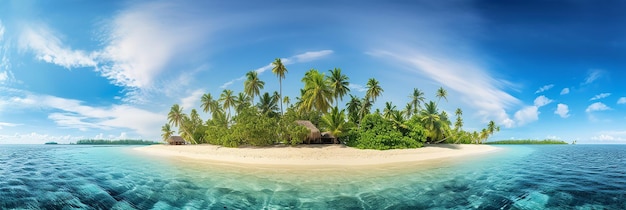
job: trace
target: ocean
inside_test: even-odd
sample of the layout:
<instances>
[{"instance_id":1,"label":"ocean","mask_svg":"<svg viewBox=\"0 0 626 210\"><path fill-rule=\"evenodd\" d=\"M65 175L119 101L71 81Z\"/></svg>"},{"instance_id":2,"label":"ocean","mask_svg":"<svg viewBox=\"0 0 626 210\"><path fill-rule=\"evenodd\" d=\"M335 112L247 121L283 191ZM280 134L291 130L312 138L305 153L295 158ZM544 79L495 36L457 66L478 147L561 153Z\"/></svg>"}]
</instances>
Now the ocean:
<instances>
[{"instance_id":1,"label":"ocean","mask_svg":"<svg viewBox=\"0 0 626 210\"><path fill-rule=\"evenodd\" d=\"M451 160L433 160L426 163L371 167L322 169L254 168L225 164L219 165L177 158L150 156L133 150L133 146L34 145L0 145L0 209L253 209L626 209L626 145L522 145L498 146L503 149L495 153Z\"/></svg>"}]
</instances>

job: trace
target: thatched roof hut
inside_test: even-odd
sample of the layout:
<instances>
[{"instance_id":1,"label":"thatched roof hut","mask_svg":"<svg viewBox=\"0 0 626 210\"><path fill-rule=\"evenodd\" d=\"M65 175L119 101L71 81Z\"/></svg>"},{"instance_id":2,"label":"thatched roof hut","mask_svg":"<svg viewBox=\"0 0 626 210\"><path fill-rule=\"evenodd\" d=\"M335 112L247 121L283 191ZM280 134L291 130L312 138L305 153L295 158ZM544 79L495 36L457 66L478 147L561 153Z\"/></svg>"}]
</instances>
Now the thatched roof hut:
<instances>
[{"instance_id":1,"label":"thatched roof hut","mask_svg":"<svg viewBox=\"0 0 626 210\"><path fill-rule=\"evenodd\" d=\"M180 136L170 136L167 140L167 142L171 145L182 145L186 144L186 141Z\"/></svg>"},{"instance_id":2,"label":"thatched roof hut","mask_svg":"<svg viewBox=\"0 0 626 210\"><path fill-rule=\"evenodd\" d=\"M334 136L333 136L331 132L322 132L321 135L321 139L322 143L327 143L338 144L337 138Z\"/></svg>"},{"instance_id":3,"label":"thatched roof hut","mask_svg":"<svg viewBox=\"0 0 626 210\"><path fill-rule=\"evenodd\" d=\"M309 121L301 120L295 120L296 124L304 126L310 131L309 135L307 136L307 140L310 145L311 141L317 142L318 141L321 139L321 133L319 129L315 127L316 126Z\"/></svg>"}]
</instances>

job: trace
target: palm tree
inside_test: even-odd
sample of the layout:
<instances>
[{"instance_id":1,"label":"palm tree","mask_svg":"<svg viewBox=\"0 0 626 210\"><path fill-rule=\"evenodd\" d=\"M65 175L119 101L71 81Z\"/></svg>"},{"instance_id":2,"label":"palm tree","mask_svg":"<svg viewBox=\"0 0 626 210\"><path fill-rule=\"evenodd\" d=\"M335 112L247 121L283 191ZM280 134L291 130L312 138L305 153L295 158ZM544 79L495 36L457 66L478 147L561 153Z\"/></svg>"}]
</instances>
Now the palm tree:
<instances>
[{"instance_id":1,"label":"palm tree","mask_svg":"<svg viewBox=\"0 0 626 210\"><path fill-rule=\"evenodd\" d=\"M222 103L224 109L228 109L227 120L230 120L230 115L231 107L234 107L235 103L235 98L233 94L233 91L228 89L225 89L220 96L220 99L219 99Z\"/></svg>"},{"instance_id":2,"label":"palm tree","mask_svg":"<svg viewBox=\"0 0 626 210\"><path fill-rule=\"evenodd\" d=\"M437 91L436 98L437 96L438 100L437 105L442 97L443 98L446 100L447 103L447 91L442 87L440 87Z\"/></svg>"},{"instance_id":3,"label":"palm tree","mask_svg":"<svg viewBox=\"0 0 626 210\"><path fill-rule=\"evenodd\" d=\"M202 110L206 113L215 111L213 109L214 107L212 106L214 101L211 94L209 93L205 93L207 94L203 94L201 98L201 106Z\"/></svg>"},{"instance_id":4,"label":"palm tree","mask_svg":"<svg viewBox=\"0 0 626 210\"><path fill-rule=\"evenodd\" d=\"M239 92L234 101L235 112L238 114L245 108L251 106L251 104L250 102L252 101L251 97L246 94L242 92Z\"/></svg>"},{"instance_id":5,"label":"palm tree","mask_svg":"<svg viewBox=\"0 0 626 210\"><path fill-rule=\"evenodd\" d=\"M483 128L480 133L480 142L478 142L482 144L485 140L487 140L489 137L489 131L487 129Z\"/></svg>"},{"instance_id":6,"label":"palm tree","mask_svg":"<svg viewBox=\"0 0 626 210\"><path fill-rule=\"evenodd\" d=\"M438 112L437 106L435 102L431 101L425 105L425 109L421 110L420 115L420 120L425 129L428 131L428 137L432 143L438 143L443 141L449 137L449 126L447 122L448 121L447 117L447 113L445 111L440 114Z\"/></svg>"},{"instance_id":7,"label":"palm tree","mask_svg":"<svg viewBox=\"0 0 626 210\"><path fill-rule=\"evenodd\" d=\"M366 97L368 100L372 99L372 103L376 102L375 101L384 91L379 84L379 83L376 79L372 78L371 77L368 81L366 87L367 85Z\"/></svg>"},{"instance_id":8,"label":"palm tree","mask_svg":"<svg viewBox=\"0 0 626 210\"><path fill-rule=\"evenodd\" d=\"M289 109L290 102L290 100L289 96L285 96L283 99L283 103L286 104L286 105Z\"/></svg>"},{"instance_id":9,"label":"palm tree","mask_svg":"<svg viewBox=\"0 0 626 210\"><path fill-rule=\"evenodd\" d=\"M285 77L285 73L287 73L288 72L286 68L283 64L280 58L276 58L274 62L272 63L274 67L273 66L272 72L277 75L277 76L279 80L280 92L280 96L282 99L282 79L286 78ZM281 104L281 115L283 114L283 110L282 103Z\"/></svg>"},{"instance_id":10,"label":"palm tree","mask_svg":"<svg viewBox=\"0 0 626 210\"><path fill-rule=\"evenodd\" d=\"M161 130L163 133L161 135L163 139L163 141L167 141L175 132L172 130L171 131L171 127L169 123L167 123L163 126L162 126Z\"/></svg>"},{"instance_id":11,"label":"palm tree","mask_svg":"<svg viewBox=\"0 0 626 210\"><path fill-rule=\"evenodd\" d=\"M349 86L349 81L348 83L349 78L341 73L341 69L339 68L334 68L333 70L329 70L330 74L329 76L328 74L328 79L330 80L330 84L331 88L333 91L333 95L335 99L336 105L337 107L338 105L339 100L343 100L343 96L347 94L350 90L348 86Z\"/></svg>"},{"instance_id":12,"label":"palm tree","mask_svg":"<svg viewBox=\"0 0 626 210\"><path fill-rule=\"evenodd\" d=\"M499 125L498 127L492 119L488 124L487 129L488 135L493 135L494 133L495 132L500 130Z\"/></svg>"},{"instance_id":13,"label":"palm tree","mask_svg":"<svg viewBox=\"0 0 626 210\"><path fill-rule=\"evenodd\" d=\"M396 106L391 103L393 102L386 102L385 105L385 107L383 111L383 117L387 119L392 119L393 114L394 110L395 112Z\"/></svg>"},{"instance_id":14,"label":"palm tree","mask_svg":"<svg viewBox=\"0 0 626 210\"><path fill-rule=\"evenodd\" d=\"M419 109L424 102L425 98L424 96L424 92L423 92L417 88L414 88L413 91L412 95L408 96L411 98L410 104L411 103L413 110L413 114L417 114L419 111Z\"/></svg>"},{"instance_id":15,"label":"palm tree","mask_svg":"<svg viewBox=\"0 0 626 210\"><path fill-rule=\"evenodd\" d=\"M305 83L305 88L304 92L303 99L304 110L309 111L314 108L319 111L323 113L327 113L333 101L333 92L330 86L329 81L325 79L324 74L320 74L316 69L312 69L305 73L305 77L301 80Z\"/></svg>"},{"instance_id":16,"label":"palm tree","mask_svg":"<svg viewBox=\"0 0 626 210\"><path fill-rule=\"evenodd\" d=\"M254 102L254 97L260 95L260 90L264 88L264 81L261 81L258 76L258 72L257 72L253 70L246 73L247 80L244 83L244 91L247 95L251 97L251 100L253 104Z\"/></svg>"},{"instance_id":17,"label":"palm tree","mask_svg":"<svg viewBox=\"0 0 626 210\"><path fill-rule=\"evenodd\" d=\"M171 108L169 113L168 114L168 119L169 123L175 126L180 128L180 127L182 124L183 117L184 115L182 107L181 108L178 104L174 104Z\"/></svg>"},{"instance_id":18,"label":"palm tree","mask_svg":"<svg viewBox=\"0 0 626 210\"><path fill-rule=\"evenodd\" d=\"M359 98L351 94L350 95L350 100L346 105L348 113L348 117L351 122L358 123L359 117L359 112L361 108L361 102Z\"/></svg>"},{"instance_id":19,"label":"palm tree","mask_svg":"<svg viewBox=\"0 0 626 210\"><path fill-rule=\"evenodd\" d=\"M406 104L405 108L402 112L404 115L406 119L410 119L411 117L414 113L414 109L411 102L410 102Z\"/></svg>"},{"instance_id":20,"label":"palm tree","mask_svg":"<svg viewBox=\"0 0 626 210\"><path fill-rule=\"evenodd\" d=\"M275 116L278 110L278 106L277 105L278 101L276 97L270 96L270 94L266 92L259 98L259 102L257 105L257 107L261 113L268 116L273 117Z\"/></svg>"},{"instance_id":21,"label":"palm tree","mask_svg":"<svg viewBox=\"0 0 626 210\"><path fill-rule=\"evenodd\" d=\"M340 112L337 107L333 107L330 112L322 116L321 124L326 128L326 130L336 137L340 137L342 135L346 128L345 127L346 123L345 118L345 111L343 108Z\"/></svg>"},{"instance_id":22,"label":"palm tree","mask_svg":"<svg viewBox=\"0 0 626 210\"><path fill-rule=\"evenodd\" d=\"M194 126L195 127L202 124L202 120L199 115L199 114L196 109L192 109L189 116L190 116L190 119Z\"/></svg>"},{"instance_id":23,"label":"palm tree","mask_svg":"<svg viewBox=\"0 0 626 210\"><path fill-rule=\"evenodd\" d=\"M458 131L462 128L463 124L462 115L463 113L461 109L459 108L457 108L455 112L455 114L457 117L455 124L455 130Z\"/></svg>"},{"instance_id":24,"label":"palm tree","mask_svg":"<svg viewBox=\"0 0 626 210\"><path fill-rule=\"evenodd\" d=\"M361 108L359 111L359 123L361 122L364 117L368 114L370 114L371 109L373 105L373 102L366 97L364 97L361 102Z\"/></svg>"}]
</instances>

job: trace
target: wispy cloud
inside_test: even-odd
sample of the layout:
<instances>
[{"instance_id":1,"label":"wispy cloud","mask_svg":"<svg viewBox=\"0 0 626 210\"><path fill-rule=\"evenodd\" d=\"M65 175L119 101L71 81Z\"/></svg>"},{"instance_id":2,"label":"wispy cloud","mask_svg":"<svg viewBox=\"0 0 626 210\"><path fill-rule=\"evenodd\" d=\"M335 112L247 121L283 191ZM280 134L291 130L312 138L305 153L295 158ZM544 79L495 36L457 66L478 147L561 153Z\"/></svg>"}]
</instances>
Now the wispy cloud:
<instances>
[{"instance_id":1,"label":"wispy cloud","mask_svg":"<svg viewBox=\"0 0 626 210\"><path fill-rule=\"evenodd\" d=\"M59 36L45 25L40 23L33 23L30 25L24 26L20 35L19 44L19 48L24 51L32 51L37 59L46 62L51 63L70 69L70 68L89 67L96 67L98 63L96 60L96 53L90 53L80 50L74 50L67 46L65 46Z\"/></svg>"},{"instance_id":2,"label":"wispy cloud","mask_svg":"<svg viewBox=\"0 0 626 210\"><path fill-rule=\"evenodd\" d=\"M558 105L557 103L557 108L555 112L554 113L558 115L562 118L568 118L570 116L569 113L569 109L568 105L560 103Z\"/></svg>"},{"instance_id":3,"label":"wispy cloud","mask_svg":"<svg viewBox=\"0 0 626 210\"><path fill-rule=\"evenodd\" d=\"M617 104L626 104L626 97L620 97L617 102Z\"/></svg>"},{"instance_id":4,"label":"wispy cloud","mask_svg":"<svg viewBox=\"0 0 626 210\"><path fill-rule=\"evenodd\" d=\"M587 107L586 112L589 113L597 111L601 111L610 110L610 107L609 107L604 104L600 102L597 102L592 104Z\"/></svg>"},{"instance_id":5,"label":"wispy cloud","mask_svg":"<svg viewBox=\"0 0 626 210\"><path fill-rule=\"evenodd\" d=\"M197 103L205 92L203 89L198 89L194 91L187 97L181 99L181 107L185 109L190 110L194 108L198 105Z\"/></svg>"},{"instance_id":6,"label":"wispy cloud","mask_svg":"<svg viewBox=\"0 0 626 210\"><path fill-rule=\"evenodd\" d=\"M554 84L548 84L550 85L546 85L539 88L535 93L536 94L546 91L554 87Z\"/></svg>"},{"instance_id":7,"label":"wispy cloud","mask_svg":"<svg viewBox=\"0 0 626 210\"><path fill-rule=\"evenodd\" d=\"M320 51L313 51L307 52L300 54L294 55L287 58L280 58L284 65L288 65L292 64L309 62L312 61L323 58L333 53L333 50L322 50ZM246 78L244 75L235 79L229 81L220 86L221 89L225 89L236 82L245 80ZM262 67L258 68L254 70L260 75L266 71L273 68L272 62Z\"/></svg>"},{"instance_id":8,"label":"wispy cloud","mask_svg":"<svg viewBox=\"0 0 626 210\"><path fill-rule=\"evenodd\" d=\"M52 141L62 143L76 142L78 140L85 139L85 136L60 135L55 136L55 135L36 133L38 132L33 132L25 134L18 133L11 135L0 135L0 144L13 144L17 143L22 144L40 144L44 142Z\"/></svg>"},{"instance_id":9,"label":"wispy cloud","mask_svg":"<svg viewBox=\"0 0 626 210\"><path fill-rule=\"evenodd\" d=\"M410 69L446 86L450 89L462 94L465 102L478 109L478 114L485 118L495 118L498 123L508 127L514 126L514 121L507 116L506 109L521 102L517 99L497 87L504 86L499 80L492 77L483 69L472 63L458 60L452 60L445 58L435 57L424 54L407 52L399 53L394 53L386 51L377 51L367 53L373 56L388 58L403 62L408 65Z\"/></svg>"},{"instance_id":10,"label":"wispy cloud","mask_svg":"<svg viewBox=\"0 0 626 210\"><path fill-rule=\"evenodd\" d=\"M611 93L602 93L597 95L596 95L590 99L589 99L590 101L602 99L607 97L611 95Z\"/></svg>"},{"instance_id":11,"label":"wispy cloud","mask_svg":"<svg viewBox=\"0 0 626 210\"><path fill-rule=\"evenodd\" d=\"M154 131L158 129L161 124L165 122L165 115L126 105L113 105L106 107L97 107L85 105L82 101L57 97L55 96L27 93L23 96L18 96L10 99L10 103L16 107L44 110L48 113L48 118L61 127L66 128L73 128L85 131L91 129L110 130L116 128L123 128L132 130L141 135L150 137L155 136Z\"/></svg>"},{"instance_id":12,"label":"wispy cloud","mask_svg":"<svg viewBox=\"0 0 626 210\"><path fill-rule=\"evenodd\" d=\"M582 84L583 85L591 84L603 75L603 71L598 69L593 69L595 70L591 70L589 74L587 76Z\"/></svg>"},{"instance_id":13,"label":"wispy cloud","mask_svg":"<svg viewBox=\"0 0 626 210\"><path fill-rule=\"evenodd\" d=\"M570 93L570 89L568 88L564 88L560 93L560 95L565 95Z\"/></svg>"},{"instance_id":14,"label":"wispy cloud","mask_svg":"<svg viewBox=\"0 0 626 210\"><path fill-rule=\"evenodd\" d=\"M21 124L10 123L4 122L0 122L0 129L2 129L4 127L13 127L21 125Z\"/></svg>"},{"instance_id":15,"label":"wispy cloud","mask_svg":"<svg viewBox=\"0 0 626 210\"><path fill-rule=\"evenodd\" d=\"M363 92L367 91L367 88L365 86L353 83L350 83L348 86L349 89L350 87L350 90L358 91L359 92Z\"/></svg>"}]
</instances>

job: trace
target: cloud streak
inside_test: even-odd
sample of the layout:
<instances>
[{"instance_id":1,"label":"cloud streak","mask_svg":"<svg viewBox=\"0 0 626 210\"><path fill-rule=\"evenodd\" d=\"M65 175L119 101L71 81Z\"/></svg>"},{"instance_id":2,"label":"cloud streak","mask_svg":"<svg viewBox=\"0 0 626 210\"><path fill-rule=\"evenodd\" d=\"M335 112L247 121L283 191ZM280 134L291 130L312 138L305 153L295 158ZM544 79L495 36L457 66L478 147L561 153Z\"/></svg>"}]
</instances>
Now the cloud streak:
<instances>
[{"instance_id":1,"label":"cloud streak","mask_svg":"<svg viewBox=\"0 0 626 210\"><path fill-rule=\"evenodd\" d=\"M536 94L546 91L554 87L554 84L550 84L539 88L535 93Z\"/></svg>"},{"instance_id":2,"label":"cloud streak","mask_svg":"<svg viewBox=\"0 0 626 210\"><path fill-rule=\"evenodd\" d=\"M599 111L611 110L610 109L610 107L609 107L604 104L600 102L596 102L588 106L586 110L584 110L588 113Z\"/></svg>"},{"instance_id":3,"label":"cloud streak","mask_svg":"<svg viewBox=\"0 0 626 210\"><path fill-rule=\"evenodd\" d=\"M506 109L513 105L520 104L519 100L496 87L505 85L499 80L492 77L483 69L472 63L444 58L430 56L425 54L404 52L402 53L394 53L386 51L369 52L370 55L385 58L390 58L407 64L411 70L444 85L450 89L463 94L464 101L479 110L478 114L486 118L495 118L498 122L506 127L510 127L514 126L514 121L507 116Z\"/></svg>"},{"instance_id":4,"label":"cloud streak","mask_svg":"<svg viewBox=\"0 0 626 210\"><path fill-rule=\"evenodd\" d=\"M321 59L328 56L334 52L331 50L322 50L320 51L313 51L307 52L300 54L294 55L287 58L280 58L284 65L287 65L299 63L303 63ZM220 86L221 89L225 89L227 88L236 82L245 80L246 79L245 75L227 82ZM254 70L260 75L268 70L271 70L273 67L272 63L270 63Z\"/></svg>"},{"instance_id":5,"label":"cloud streak","mask_svg":"<svg viewBox=\"0 0 626 210\"><path fill-rule=\"evenodd\" d=\"M105 130L109 130L117 128L128 129L132 130L141 135L149 137L154 136L154 131L159 129L160 125L165 122L166 117L165 115L126 105L114 105L106 107L96 107L84 105L84 102L78 100L62 98L48 95L39 95L26 92L25 96L11 98L10 100L13 105L23 108L40 109L48 110L48 118L63 128L72 128L84 131L92 129Z\"/></svg>"},{"instance_id":6,"label":"cloud streak","mask_svg":"<svg viewBox=\"0 0 626 210\"><path fill-rule=\"evenodd\" d=\"M611 93L602 93L597 95L596 95L588 100L590 100L590 101L602 99L607 97L611 95Z\"/></svg>"}]
</instances>

